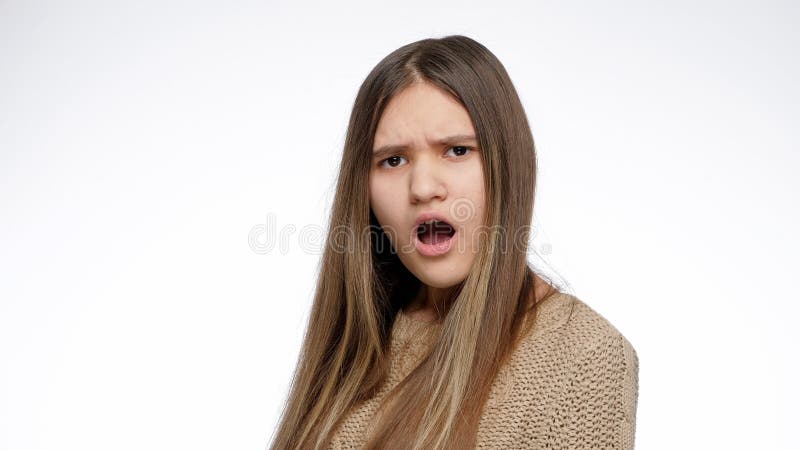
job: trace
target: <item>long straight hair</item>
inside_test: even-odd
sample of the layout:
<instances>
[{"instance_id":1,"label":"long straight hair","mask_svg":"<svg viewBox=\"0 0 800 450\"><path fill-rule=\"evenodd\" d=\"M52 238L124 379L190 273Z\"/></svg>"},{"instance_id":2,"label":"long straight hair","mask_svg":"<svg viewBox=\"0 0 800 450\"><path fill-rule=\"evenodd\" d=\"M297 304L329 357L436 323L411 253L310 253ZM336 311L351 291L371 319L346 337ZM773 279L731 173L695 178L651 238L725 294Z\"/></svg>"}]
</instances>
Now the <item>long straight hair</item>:
<instances>
[{"instance_id":1,"label":"long straight hair","mask_svg":"<svg viewBox=\"0 0 800 450\"><path fill-rule=\"evenodd\" d=\"M414 82L429 82L458 100L469 113L481 151L486 195L485 230L479 242L479 250L467 277L459 284L440 312L441 330L435 343L419 365L388 394L380 406L380 418L367 442L366 448L395 449L471 448L475 443L477 426L496 374L533 323L538 305L535 293L537 277L527 261L528 240L535 196L536 158L533 139L523 106L503 65L485 46L466 36L454 35L417 41L399 48L378 63L359 88L350 117L313 304L288 397L271 449L316 449L328 447L333 432L352 407L376 394L388 375L391 330L398 310L407 305L422 284L400 262L369 206L368 185L373 139L382 111L393 96ZM556 291L549 284L546 298Z\"/></svg>"}]
</instances>

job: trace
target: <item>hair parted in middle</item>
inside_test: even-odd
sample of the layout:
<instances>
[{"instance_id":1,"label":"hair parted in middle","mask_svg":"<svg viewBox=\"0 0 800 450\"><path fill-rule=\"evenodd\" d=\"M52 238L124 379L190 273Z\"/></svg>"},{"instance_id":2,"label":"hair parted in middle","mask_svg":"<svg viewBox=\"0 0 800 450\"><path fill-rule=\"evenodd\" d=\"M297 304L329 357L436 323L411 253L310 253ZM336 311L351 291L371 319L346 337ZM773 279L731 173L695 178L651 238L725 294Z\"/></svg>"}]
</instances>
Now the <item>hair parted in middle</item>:
<instances>
[{"instance_id":1,"label":"hair parted in middle","mask_svg":"<svg viewBox=\"0 0 800 450\"><path fill-rule=\"evenodd\" d=\"M325 448L339 422L354 405L373 396L385 380L389 369L389 340L396 313L410 302L422 283L403 266L371 210L368 193L372 147L378 123L389 99L413 83L429 83L456 99L469 113L478 142L484 175L486 206L478 252L467 276L438 312L442 326L434 345L416 368L391 391L381 403L377 423L365 447L375 449L472 448L475 442L478 423L496 374L534 322L538 302L556 292L548 283L546 296L536 299L535 290L543 281L528 263L528 241L533 213L537 168L534 141L522 103L503 65L485 46L466 36L453 35L420 40L400 47L381 60L366 77L357 94L348 125L325 246L310 317L289 396L272 448Z\"/></svg>"}]
</instances>

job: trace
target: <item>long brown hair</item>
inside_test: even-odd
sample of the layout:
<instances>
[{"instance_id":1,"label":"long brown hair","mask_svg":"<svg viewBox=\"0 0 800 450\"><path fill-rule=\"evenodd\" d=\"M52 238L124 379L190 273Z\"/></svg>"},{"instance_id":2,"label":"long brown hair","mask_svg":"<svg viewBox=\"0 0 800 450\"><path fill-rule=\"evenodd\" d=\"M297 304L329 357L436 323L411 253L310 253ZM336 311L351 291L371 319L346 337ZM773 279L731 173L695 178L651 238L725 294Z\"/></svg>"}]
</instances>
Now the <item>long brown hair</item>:
<instances>
[{"instance_id":1,"label":"long brown hair","mask_svg":"<svg viewBox=\"0 0 800 450\"><path fill-rule=\"evenodd\" d=\"M355 99L347 131L326 241L309 321L287 401L271 449L325 448L341 419L354 406L376 394L389 371L389 338L397 311L407 305L422 284L402 265L371 211L368 198L369 167L375 130L387 101L411 83L428 81L461 102L471 117L481 151L486 193L485 232L471 270L441 312L441 331L428 356L383 400L379 422L370 438L366 448L473 448L479 419L496 373L513 351L520 337L528 332L537 311L536 285L543 282L527 263L528 237L535 195L536 159L533 139L524 109L503 64L485 47L469 37L456 35L421 40L401 47L382 59L364 80ZM546 297L556 292L548 284Z\"/></svg>"}]
</instances>

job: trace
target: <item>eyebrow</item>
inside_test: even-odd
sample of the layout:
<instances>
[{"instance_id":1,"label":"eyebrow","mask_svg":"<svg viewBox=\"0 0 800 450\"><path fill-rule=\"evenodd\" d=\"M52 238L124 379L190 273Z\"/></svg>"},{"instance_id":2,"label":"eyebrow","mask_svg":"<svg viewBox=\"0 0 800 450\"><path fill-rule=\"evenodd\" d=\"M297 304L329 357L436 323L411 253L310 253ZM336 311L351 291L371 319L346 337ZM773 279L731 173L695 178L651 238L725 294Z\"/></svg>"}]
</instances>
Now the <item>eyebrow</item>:
<instances>
[{"instance_id":1,"label":"eyebrow","mask_svg":"<svg viewBox=\"0 0 800 450\"><path fill-rule=\"evenodd\" d=\"M389 145L385 145L373 150L372 154L373 158L381 158L385 156L390 156L395 153L401 151L406 150L410 147L405 144L391 144ZM476 136L469 134L461 134L457 135L453 135L445 137L435 141L436 144L441 145L449 145L466 142L473 142L477 143Z\"/></svg>"}]
</instances>

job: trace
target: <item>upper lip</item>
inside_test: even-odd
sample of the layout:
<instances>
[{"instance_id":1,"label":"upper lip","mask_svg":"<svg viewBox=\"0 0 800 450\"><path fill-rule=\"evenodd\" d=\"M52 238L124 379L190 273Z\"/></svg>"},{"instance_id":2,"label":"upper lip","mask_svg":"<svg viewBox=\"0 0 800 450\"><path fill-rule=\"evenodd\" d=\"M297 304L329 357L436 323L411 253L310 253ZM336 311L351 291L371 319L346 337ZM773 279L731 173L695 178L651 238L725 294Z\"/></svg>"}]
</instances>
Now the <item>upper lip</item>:
<instances>
[{"instance_id":1,"label":"upper lip","mask_svg":"<svg viewBox=\"0 0 800 450\"><path fill-rule=\"evenodd\" d=\"M421 224L427 221L431 220L435 220L448 223L451 227L455 230L453 223L444 215L434 211L429 211L420 213L414 223L413 230L417 230Z\"/></svg>"}]
</instances>

